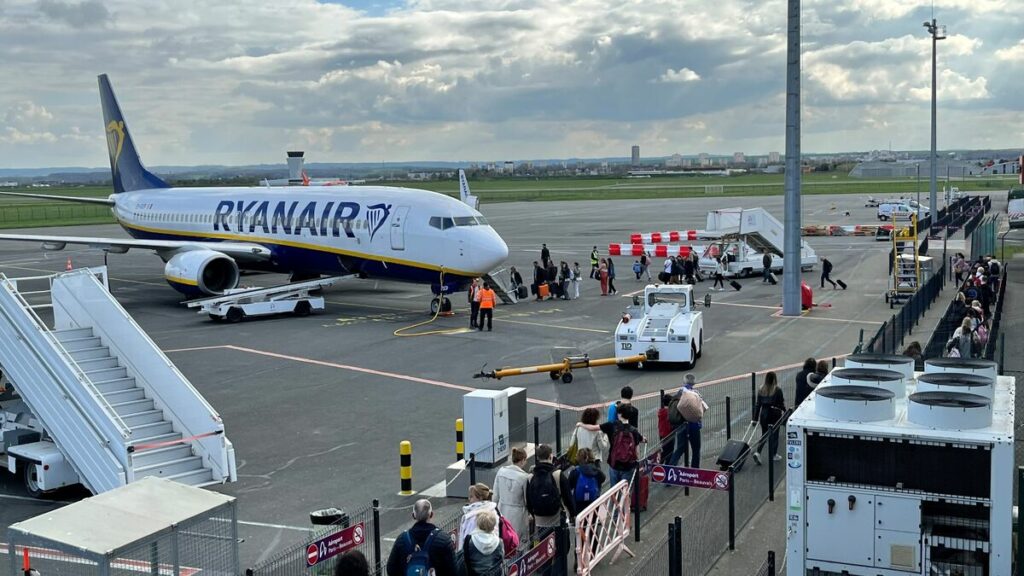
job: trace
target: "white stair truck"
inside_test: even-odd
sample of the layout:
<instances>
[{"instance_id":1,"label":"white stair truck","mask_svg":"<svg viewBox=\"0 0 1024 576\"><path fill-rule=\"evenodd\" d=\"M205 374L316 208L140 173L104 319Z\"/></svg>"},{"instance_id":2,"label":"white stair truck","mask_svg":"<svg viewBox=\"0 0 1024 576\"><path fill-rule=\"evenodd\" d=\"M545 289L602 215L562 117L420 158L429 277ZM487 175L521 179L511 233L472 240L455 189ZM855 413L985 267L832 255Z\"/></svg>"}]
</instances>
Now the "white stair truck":
<instances>
[{"instance_id":1,"label":"white stair truck","mask_svg":"<svg viewBox=\"0 0 1024 576\"><path fill-rule=\"evenodd\" d=\"M0 274L0 364L6 385L0 397L0 466L22 477L29 493L36 495L79 482L96 495L148 476L156 476L199 487L237 480L234 447L225 436L222 419L105 288L105 268L83 269L49 276L11 280ZM43 289L27 290L28 280L43 284Z\"/></svg>"},{"instance_id":2,"label":"white stair truck","mask_svg":"<svg viewBox=\"0 0 1024 576\"><path fill-rule=\"evenodd\" d=\"M784 229L782 223L762 208L745 209L734 208L712 211L707 214L706 229L700 232L700 237L713 240L701 256L699 263L702 273L709 275L714 273L719 255L726 255L725 277L744 277L761 274L763 270L763 257L766 252L772 255L772 271L781 271L784 265ZM801 240L801 271L811 270L818 261L815 251L805 240Z\"/></svg>"},{"instance_id":3,"label":"white stair truck","mask_svg":"<svg viewBox=\"0 0 1024 576\"><path fill-rule=\"evenodd\" d=\"M186 305L191 308L200 308L199 313L208 315L213 320L226 320L233 323L251 316L263 316L289 313L302 317L307 316L314 311L322 311L325 307L325 299L320 295L313 295L312 292L331 286L344 277L330 277L263 288L239 288L227 290L221 295L188 301Z\"/></svg>"},{"instance_id":4,"label":"white stair truck","mask_svg":"<svg viewBox=\"0 0 1024 576\"><path fill-rule=\"evenodd\" d=\"M642 302L635 295L633 308L622 317L615 330L615 358L624 358L646 353L646 362L682 363L686 369L692 369L702 354L703 342L703 321L702 312L696 311L693 299L693 287L688 285L662 285L652 284L645 287ZM631 365L617 364L621 369Z\"/></svg>"}]
</instances>

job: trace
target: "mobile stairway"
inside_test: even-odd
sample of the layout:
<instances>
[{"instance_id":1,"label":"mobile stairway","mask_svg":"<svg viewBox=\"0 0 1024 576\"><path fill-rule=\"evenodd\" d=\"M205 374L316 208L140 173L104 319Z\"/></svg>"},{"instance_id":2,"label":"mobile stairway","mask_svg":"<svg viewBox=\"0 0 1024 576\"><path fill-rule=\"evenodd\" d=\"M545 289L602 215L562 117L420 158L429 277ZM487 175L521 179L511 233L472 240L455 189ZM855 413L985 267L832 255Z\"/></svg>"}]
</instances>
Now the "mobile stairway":
<instances>
[{"instance_id":1,"label":"mobile stairway","mask_svg":"<svg viewBox=\"0 0 1024 576\"><path fill-rule=\"evenodd\" d=\"M236 480L235 454L219 415L107 291L105 268L75 270L53 276L11 280L0 273L0 366L15 395L3 395L3 453L0 465L22 475L30 492L39 493L79 482L94 493L102 493L147 476L163 477L198 487ZM28 280L44 283L44 290L18 290ZM52 325L43 321L52 310Z\"/></svg>"}]
</instances>

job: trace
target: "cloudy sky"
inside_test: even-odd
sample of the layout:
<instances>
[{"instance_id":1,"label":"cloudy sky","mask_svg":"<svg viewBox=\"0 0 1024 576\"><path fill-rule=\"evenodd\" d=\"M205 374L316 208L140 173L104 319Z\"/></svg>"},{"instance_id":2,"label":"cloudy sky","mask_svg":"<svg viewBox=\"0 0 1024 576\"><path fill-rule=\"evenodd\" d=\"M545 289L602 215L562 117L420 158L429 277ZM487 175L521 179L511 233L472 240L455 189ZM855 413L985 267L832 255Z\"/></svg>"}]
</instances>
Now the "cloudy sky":
<instances>
[{"instance_id":1,"label":"cloudy sky","mask_svg":"<svg viewBox=\"0 0 1024 576\"><path fill-rule=\"evenodd\" d=\"M564 157L628 156L630 144L640 144L643 155L782 151L784 147L786 0L298 0L206 2L183 0L0 0L0 167L104 166L106 158L95 76L109 73L139 149L149 165L282 162L284 149L305 149L309 161L495 160ZM1019 0L934 0L885 0L803 0L803 148L807 152L929 147L930 41L921 23L934 15L950 29L939 45L940 148L1024 147L1024 17Z\"/></svg>"}]
</instances>

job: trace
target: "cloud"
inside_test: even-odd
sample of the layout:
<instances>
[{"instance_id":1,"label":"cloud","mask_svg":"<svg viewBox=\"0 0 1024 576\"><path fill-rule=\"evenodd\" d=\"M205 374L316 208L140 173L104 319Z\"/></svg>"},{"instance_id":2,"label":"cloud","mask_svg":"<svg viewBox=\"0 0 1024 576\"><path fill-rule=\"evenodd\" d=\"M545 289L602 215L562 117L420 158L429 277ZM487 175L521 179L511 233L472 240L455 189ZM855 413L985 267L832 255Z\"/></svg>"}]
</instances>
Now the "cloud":
<instances>
[{"instance_id":1,"label":"cloud","mask_svg":"<svg viewBox=\"0 0 1024 576\"><path fill-rule=\"evenodd\" d=\"M110 16L109 10L98 0L87 0L80 2L63 2L59 0L40 0L38 6L40 12L52 20L61 22L76 28L83 28L107 25Z\"/></svg>"},{"instance_id":2,"label":"cloud","mask_svg":"<svg viewBox=\"0 0 1024 576\"><path fill-rule=\"evenodd\" d=\"M678 70L674 70L670 68L657 79L661 82L668 83L687 83L700 80L700 75L688 68L681 68Z\"/></svg>"},{"instance_id":3,"label":"cloud","mask_svg":"<svg viewBox=\"0 0 1024 576\"><path fill-rule=\"evenodd\" d=\"M1017 62L1024 62L1024 40L1021 40L1015 45L1011 47L996 50L995 55L996 58L1002 61Z\"/></svg>"}]
</instances>

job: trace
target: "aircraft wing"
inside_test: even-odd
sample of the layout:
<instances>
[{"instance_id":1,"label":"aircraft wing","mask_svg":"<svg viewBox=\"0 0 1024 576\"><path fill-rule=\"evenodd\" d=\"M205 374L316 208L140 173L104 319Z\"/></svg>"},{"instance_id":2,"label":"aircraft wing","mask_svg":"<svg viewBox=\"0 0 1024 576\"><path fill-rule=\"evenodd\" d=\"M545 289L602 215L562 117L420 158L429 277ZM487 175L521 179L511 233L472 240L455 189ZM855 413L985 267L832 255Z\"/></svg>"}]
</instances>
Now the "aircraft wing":
<instances>
[{"instance_id":1,"label":"aircraft wing","mask_svg":"<svg viewBox=\"0 0 1024 576\"><path fill-rule=\"evenodd\" d=\"M238 242L213 242L178 240L151 240L87 237L39 235L0 234L0 240L6 240L42 243L45 250L62 250L68 244L82 245L115 253L124 253L131 249L139 249L152 250L159 253L170 253L189 250L206 249L223 253L240 261L265 261L270 259L271 251L262 244Z\"/></svg>"}]
</instances>

